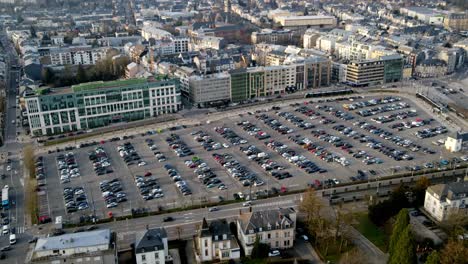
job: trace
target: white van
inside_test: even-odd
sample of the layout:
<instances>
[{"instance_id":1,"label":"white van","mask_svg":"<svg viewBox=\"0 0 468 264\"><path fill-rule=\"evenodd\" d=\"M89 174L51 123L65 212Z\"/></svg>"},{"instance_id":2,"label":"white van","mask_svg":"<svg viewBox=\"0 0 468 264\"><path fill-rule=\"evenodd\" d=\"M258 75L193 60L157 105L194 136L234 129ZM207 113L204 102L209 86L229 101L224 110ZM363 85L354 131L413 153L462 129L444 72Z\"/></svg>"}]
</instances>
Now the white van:
<instances>
[{"instance_id":1,"label":"white van","mask_svg":"<svg viewBox=\"0 0 468 264\"><path fill-rule=\"evenodd\" d=\"M10 245L16 244L16 235L15 234L11 234L9 237Z\"/></svg>"}]
</instances>

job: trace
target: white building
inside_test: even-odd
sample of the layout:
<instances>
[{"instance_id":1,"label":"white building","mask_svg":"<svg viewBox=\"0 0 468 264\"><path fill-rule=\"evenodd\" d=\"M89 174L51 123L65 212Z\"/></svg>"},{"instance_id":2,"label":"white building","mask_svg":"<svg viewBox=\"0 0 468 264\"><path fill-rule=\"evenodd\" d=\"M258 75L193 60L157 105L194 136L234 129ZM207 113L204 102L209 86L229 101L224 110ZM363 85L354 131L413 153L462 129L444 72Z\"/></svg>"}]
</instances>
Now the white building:
<instances>
[{"instance_id":1,"label":"white building","mask_svg":"<svg viewBox=\"0 0 468 264\"><path fill-rule=\"evenodd\" d=\"M455 182L447 184L439 184L427 187L424 204L424 209L434 218L438 221L444 221L449 219L450 215L456 213L467 214L468 192L468 182Z\"/></svg>"},{"instance_id":2,"label":"white building","mask_svg":"<svg viewBox=\"0 0 468 264\"><path fill-rule=\"evenodd\" d=\"M105 57L108 48L93 48L88 45L85 46L77 46L63 47L51 48L49 56L50 56L51 65L63 65L72 64L77 65L81 64L86 65L96 64L97 61Z\"/></svg>"},{"instance_id":3,"label":"white building","mask_svg":"<svg viewBox=\"0 0 468 264\"><path fill-rule=\"evenodd\" d=\"M214 73L216 74L202 75L204 76L196 75L189 77L189 97L192 104L197 104L201 106L205 106L210 103L213 102L230 101L231 93L231 88L230 75L226 73Z\"/></svg>"},{"instance_id":4,"label":"white building","mask_svg":"<svg viewBox=\"0 0 468 264\"><path fill-rule=\"evenodd\" d=\"M202 224L201 229L197 231L197 236L195 239L195 256L198 263L206 261L215 261L213 260L226 261L232 259L240 259L240 248L235 237L231 233L229 225L225 220L212 220L209 225L204 217Z\"/></svg>"},{"instance_id":5,"label":"white building","mask_svg":"<svg viewBox=\"0 0 468 264\"><path fill-rule=\"evenodd\" d=\"M448 136L445 142L445 147L448 151L453 152L457 152L463 149L463 143L468 141L468 133L466 132L457 132Z\"/></svg>"},{"instance_id":6,"label":"white building","mask_svg":"<svg viewBox=\"0 0 468 264\"><path fill-rule=\"evenodd\" d=\"M116 263L115 245L111 245L111 233L109 229L103 229L103 230L66 234L60 236L56 236L44 238L39 238L33 250L32 254L28 254L29 259L25 262L32 263L65 263L65 261L72 263L95 264L111 264Z\"/></svg>"},{"instance_id":7,"label":"white building","mask_svg":"<svg viewBox=\"0 0 468 264\"><path fill-rule=\"evenodd\" d=\"M238 216L237 224L238 238L247 256L251 255L254 243L257 237L259 237L261 243L269 244L270 248L284 249L293 247L295 235L296 217L297 212L292 208L280 208L261 211L256 211L247 213L243 212Z\"/></svg>"},{"instance_id":8,"label":"white building","mask_svg":"<svg viewBox=\"0 0 468 264\"><path fill-rule=\"evenodd\" d=\"M152 39L159 40L168 38L173 37L171 33L162 29L158 28L157 27L154 23L144 22L144 24L141 30L141 34L144 39L148 41L152 38Z\"/></svg>"},{"instance_id":9,"label":"white building","mask_svg":"<svg viewBox=\"0 0 468 264\"><path fill-rule=\"evenodd\" d=\"M307 27L328 28L332 28L336 26L337 22L335 16L322 16L319 15L315 16L279 16L275 18L275 22L280 23L284 28L293 27Z\"/></svg>"},{"instance_id":10,"label":"white building","mask_svg":"<svg viewBox=\"0 0 468 264\"><path fill-rule=\"evenodd\" d=\"M135 245L136 264L164 264L166 260L170 258L168 250L168 243L167 234L164 228L157 228L155 229L149 229L142 233L140 233Z\"/></svg>"}]
</instances>

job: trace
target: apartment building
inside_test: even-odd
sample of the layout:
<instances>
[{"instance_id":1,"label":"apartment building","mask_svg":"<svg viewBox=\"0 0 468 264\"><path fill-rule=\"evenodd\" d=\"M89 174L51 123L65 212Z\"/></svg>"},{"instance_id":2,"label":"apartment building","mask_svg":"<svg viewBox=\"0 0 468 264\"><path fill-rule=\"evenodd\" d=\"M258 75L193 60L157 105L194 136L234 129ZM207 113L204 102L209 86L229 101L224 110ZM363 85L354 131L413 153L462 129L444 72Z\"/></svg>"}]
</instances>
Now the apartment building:
<instances>
[{"instance_id":1,"label":"apartment building","mask_svg":"<svg viewBox=\"0 0 468 264\"><path fill-rule=\"evenodd\" d=\"M236 222L237 226L238 238L247 256L251 255L254 243L257 237L258 237L261 243L267 244L272 248L284 249L293 247L295 235L296 217L297 212L292 208L271 209L271 210L248 212L241 212Z\"/></svg>"},{"instance_id":2,"label":"apartment building","mask_svg":"<svg viewBox=\"0 0 468 264\"><path fill-rule=\"evenodd\" d=\"M235 237L230 230L229 223L224 219L214 220L208 223L204 217L201 227L198 231L194 241L195 257L198 263L209 261L226 261L240 258L240 248Z\"/></svg>"},{"instance_id":3,"label":"apartment building","mask_svg":"<svg viewBox=\"0 0 468 264\"><path fill-rule=\"evenodd\" d=\"M451 13L447 16L445 17L444 22L444 27L451 30L456 31L464 31L468 30L468 12L464 12L466 13Z\"/></svg>"},{"instance_id":4,"label":"apartment building","mask_svg":"<svg viewBox=\"0 0 468 264\"><path fill-rule=\"evenodd\" d=\"M455 214L459 214L468 215L467 205L468 203L468 182L464 181L459 182L454 182L446 184L440 184L429 186L426 191L424 205L424 209L436 220L441 222L449 219L451 215Z\"/></svg>"},{"instance_id":5,"label":"apartment building","mask_svg":"<svg viewBox=\"0 0 468 264\"><path fill-rule=\"evenodd\" d=\"M95 64L99 60L106 56L107 48L93 48L88 45L84 46L79 46L61 47L49 48L50 65L63 65L72 64L77 65L81 64L86 65Z\"/></svg>"},{"instance_id":6,"label":"apartment building","mask_svg":"<svg viewBox=\"0 0 468 264\"><path fill-rule=\"evenodd\" d=\"M287 45L291 43L293 34L290 30L277 30L267 29L263 29L259 32L253 32L251 36L252 45L253 44L266 43L270 44Z\"/></svg>"},{"instance_id":7,"label":"apartment building","mask_svg":"<svg viewBox=\"0 0 468 264\"><path fill-rule=\"evenodd\" d=\"M189 77L189 98L191 103L198 106L203 107L209 106L210 104L222 102L229 102L231 95L231 86L230 75L226 73L214 73L216 74L202 75L196 75Z\"/></svg>"},{"instance_id":8,"label":"apartment building","mask_svg":"<svg viewBox=\"0 0 468 264\"><path fill-rule=\"evenodd\" d=\"M337 22L336 18L333 16L325 16L317 15L315 16L280 16L275 18L275 22L280 23L282 27L287 28L309 27L324 28L332 28L336 26Z\"/></svg>"},{"instance_id":9,"label":"apartment building","mask_svg":"<svg viewBox=\"0 0 468 264\"><path fill-rule=\"evenodd\" d=\"M96 128L119 122L126 122L143 119L176 112L181 109L179 82L175 79L164 80L146 79L131 79L106 82L94 82L59 88L45 88L37 91L32 95L24 96L30 129L32 135L47 135L63 133L76 130Z\"/></svg>"}]
</instances>

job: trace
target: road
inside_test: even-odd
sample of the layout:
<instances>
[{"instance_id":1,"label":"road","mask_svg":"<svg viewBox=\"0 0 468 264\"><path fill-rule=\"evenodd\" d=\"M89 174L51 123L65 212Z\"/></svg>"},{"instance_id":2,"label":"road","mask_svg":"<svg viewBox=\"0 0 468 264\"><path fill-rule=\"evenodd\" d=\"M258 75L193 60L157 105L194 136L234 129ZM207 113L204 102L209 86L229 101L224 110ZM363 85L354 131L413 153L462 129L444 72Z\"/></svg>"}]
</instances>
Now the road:
<instances>
[{"instance_id":1,"label":"road","mask_svg":"<svg viewBox=\"0 0 468 264\"><path fill-rule=\"evenodd\" d=\"M0 148L0 152L2 156L2 160L0 169L7 177L1 181L1 185L9 185L10 189L10 198L12 206L11 209L6 211L11 219L10 228L15 228L17 236L17 243L10 252L6 252L10 263L23 263L28 245L26 241L32 236L26 234L26 224L24 214L24 183L23 166L21 156L22 144L17 141L18 123L17 117L18 113L17 101L16 97L18 93L17 89L20 72L9 68L6 83L6 105L4 139L4 145ZM2 34L1 41L9 57L8 65L18 65L18 60L16 52L10 42ZM9 244L8 236L2 236L0 239L0 247ZM7 171L6 159L11 159L11 170Z\"/></svg>"}]
</instances>

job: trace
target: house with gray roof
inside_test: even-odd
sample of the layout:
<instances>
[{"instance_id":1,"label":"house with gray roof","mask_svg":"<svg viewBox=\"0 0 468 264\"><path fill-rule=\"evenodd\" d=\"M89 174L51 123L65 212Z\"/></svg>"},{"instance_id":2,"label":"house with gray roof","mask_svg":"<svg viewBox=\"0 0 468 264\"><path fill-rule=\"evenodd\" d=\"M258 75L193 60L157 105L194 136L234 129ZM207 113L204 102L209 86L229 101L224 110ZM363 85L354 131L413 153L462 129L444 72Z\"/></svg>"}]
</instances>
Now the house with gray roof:
<instances>
[{"instance_id":1,"label":"house with gray roof","mask_svg":"<svg viewBox=\"0 0 468 264\"><path fill-rule=\"evenodd\" d=\"M452 152L456 152L461 151L465 142L468 142L468 132L462 132L458 131L449 134L445 142L445 147L448 151Z\"/></svg>"},{"instance_id":2,"label":"house with gray roof","mask_svg":"<svg viewBox=\"0 0 468 264\"><path fill-rule=\"evenodd\" d=\"M138 234L137 239L135 246L136 264L164 264L169 257L168 248L168 242L166 230L163 228L155 228L146 230Z\"/></svg>"},{"instance_id":3,"label":"house with gray roof","mask_svg":"<svg viewBox=\"0 0 468 264\"><path fill-rule=\"evenodd\" d=\"M74 233L38 239L32 252L28 256L26 262L31 263L71 263L94 264L112 264L117 263L115 248L110 229L102 229L102 230Z\"/></svg>"},{"instance_id":4,"label":"house with gray roof","mask_svg":"<svg viewBox=\"0 0 468 264\"><path fill-rule=\"evenodd\" d=\"M204 217L201 227L197 232L197 236L194 240L195 257L198 263L217 260L220 261L240 258L240 248L234 235L231 233L229 223L224 219L213 220L209 224Z\"/></svg>"},{"instance_id":5,"label":"house with gray roof","mask_svg":"<svg viewBox=\"0 0 468 264\"><path fill-rule=\"evenodd\" d=\"M247 212L241 212L237 220L237 226L238 238L247 256L251 255L254 243L257 237L259 238L261 243L269 244L270 248L277 249L293 248L295 234L296 218L297 212L292 208L280 208L270 210Z\"/></svg>"},{"instance_id":6,"label":"house with gray roof","mask_svg":"<svg viewBox=\"0 0 468 264\"><path fill-rule=\"evenodd\" d=\"M450 215L455 214L463 214L468 217L467 203L468 205L468 181L460 181L446 184L440 184L429 186L426 191L425 197L424 208L432 217L438 221L444 221L449 219Z\"/></svg>"}]
</instances>

